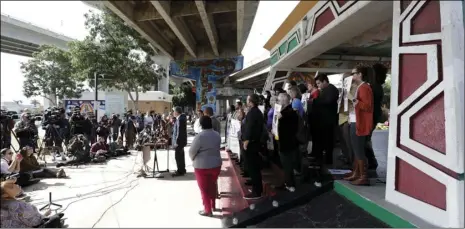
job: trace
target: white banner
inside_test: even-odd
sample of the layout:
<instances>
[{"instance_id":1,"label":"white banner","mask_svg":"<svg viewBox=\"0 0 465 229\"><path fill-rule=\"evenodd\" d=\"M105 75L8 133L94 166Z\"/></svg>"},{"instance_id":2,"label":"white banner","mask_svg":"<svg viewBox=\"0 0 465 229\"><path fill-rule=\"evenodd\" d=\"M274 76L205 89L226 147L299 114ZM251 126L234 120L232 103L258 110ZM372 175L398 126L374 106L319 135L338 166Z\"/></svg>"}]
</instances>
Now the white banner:
<instances>
[{"instance_id":1,"label":"white banner","mask_svg":"<svg viewBox=\"0 0 465 229\"><path fill-rule=\"evenodd\" d=\"M279 104L275 104L274 109L273 119L272 126L272 132L277 138L278 136L278 121L279 123L278 114L280 113L281 109L282 106Z\"/></svg>"},{"instance_id":2,"label":"white banner","mask_svg":"<svg viewBox=\"0 0 465 229\"><path fill-rule=\"evenodd\" d=\"M126 94L122 93L112 93L108 92L105 94L106 112L104 112L108 115L114 114L118 114L122 115L124 113L125 103L124 97L127 96Z\"/></svg>"},{"instance_id":3,"label":"white banner","mask_svg":"<svg viewBox=\"0 0 465 229\"><path fill-rule=\"evenodd\" d=\"M237 135L240 130L241 126L241 122L235 119L231 119L229 131L229 135L236 138L239 136Z\"/></svg>"}]
</instances>

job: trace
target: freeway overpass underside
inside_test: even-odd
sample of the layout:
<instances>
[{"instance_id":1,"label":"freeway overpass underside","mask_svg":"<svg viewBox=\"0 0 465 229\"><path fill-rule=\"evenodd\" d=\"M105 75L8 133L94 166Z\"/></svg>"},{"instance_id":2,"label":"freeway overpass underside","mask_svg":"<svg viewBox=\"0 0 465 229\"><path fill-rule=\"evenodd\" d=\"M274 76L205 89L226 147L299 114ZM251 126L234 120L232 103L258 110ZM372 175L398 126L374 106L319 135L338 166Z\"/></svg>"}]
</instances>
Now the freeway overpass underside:
<instances>
[{"instance_id":1,"label":"freeway overpass underside","mask_svg":"<svg viewBox=\"0 0 465 229\"><path fill-rule=\"evenodd\" d=\"M32 43L16 39L3 36L1 36L1 52L4 53L12 54L16 55L25 56L29 57L32 56L32 53L39 51L39 45Z\"/></svg>"},{"instance_id":2,"label":"freeway overpass underside","mask_svg":"<svg viewBox=\"0 0 465 229\"><path fill-rule=\"evenodd\" d=\"M173 60L184 60L207 59L235 57L240 55L246 41L254 19L258 6L259 1L147 1L144 0L140 1L108 1L104 2L105 6L116 14L148 40L161 54L169 57Z\"/></svg>"}]
</instances>

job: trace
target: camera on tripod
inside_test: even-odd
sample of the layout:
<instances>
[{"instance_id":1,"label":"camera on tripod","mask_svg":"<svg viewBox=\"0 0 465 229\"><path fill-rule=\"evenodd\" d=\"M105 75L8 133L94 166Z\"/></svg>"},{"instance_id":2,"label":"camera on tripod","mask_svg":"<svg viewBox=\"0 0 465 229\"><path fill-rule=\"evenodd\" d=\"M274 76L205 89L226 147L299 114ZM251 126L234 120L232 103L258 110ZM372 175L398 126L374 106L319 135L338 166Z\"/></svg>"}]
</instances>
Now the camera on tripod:
<instances>
[{"instance_id":1,"label":"camera on tripod","mask_svg":"<svg viewBox=\"0 0 465 229\"><path fill-rule=\"evenodd\" d=\"M44 121L48 124L55 125L60 122L62 114L66 113L65 112L64 109L60 109L55 107L49 108L51 109L46 110L44 117L45 120Z\"/></svg>"}]
</instances>

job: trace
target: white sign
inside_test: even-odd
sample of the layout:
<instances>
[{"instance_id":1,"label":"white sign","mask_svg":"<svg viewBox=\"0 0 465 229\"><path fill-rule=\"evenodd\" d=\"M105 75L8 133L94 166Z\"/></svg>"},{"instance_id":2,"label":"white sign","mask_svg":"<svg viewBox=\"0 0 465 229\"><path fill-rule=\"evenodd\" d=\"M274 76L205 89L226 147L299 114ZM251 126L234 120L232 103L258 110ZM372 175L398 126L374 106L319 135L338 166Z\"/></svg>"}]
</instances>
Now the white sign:
<instances>
[{"instance_id":1,"label":"white sign","mask_svg":"<svg viewBox=\"0 0 465 229\"><path fill-rule=\"evenodd\" d=\"M349 97L348 97L350 92L352 81L352 76L351 76L343 79L342 86L342 88L339 99L338 100L338 113L341 106L341 103L343 100L344 104L344 112L347 112L348 110L348 103Z\"/></svg>"},{"instance_id":2,"label":"white sign","mask_svg":"<svg viewBox=\"0 0 465 229\"><path fill-rule=\"evenodd\" d=\"M231 119L229 131L229 135L231 135L231 136L236 138L239 136L237 135L240 130L241 124L241 122L240 121L235 119Z\"/></svg>"},{"instance_id":3,"label":"white sign","mask_svg":"<svg viewBox=\"0 0 465 229\"><path fill-rule=\"evenodd\" d=\"M115 114L122 114L124 113L125 103L125 98L126 94L122 93L108 93L108 91L105 95L106 113L110 115L114 113Z\"/></svg>"},{"instance_id":4,"label":"white sign","mask_svg":"<svg viewBox=\"0 0 465 229\"><path fill-rule=\"evenodd\" d=\"M282 106L279 104L275 104L274 109L273 119L272 126L272 132L277 138L278 136L278 122L279 124L278 114L280 113L281 109Z\"/></svg>"}]
</instances>

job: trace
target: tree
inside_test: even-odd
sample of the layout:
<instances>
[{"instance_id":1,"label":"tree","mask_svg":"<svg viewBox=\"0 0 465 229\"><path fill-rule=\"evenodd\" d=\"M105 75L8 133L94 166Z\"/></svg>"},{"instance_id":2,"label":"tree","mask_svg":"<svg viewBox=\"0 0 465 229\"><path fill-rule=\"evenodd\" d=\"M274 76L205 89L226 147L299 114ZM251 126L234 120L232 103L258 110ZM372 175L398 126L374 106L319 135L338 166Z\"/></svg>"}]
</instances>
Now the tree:
<instances>
[{"instance_id":1,"label":"tree","mask_svg":"<svg viewBox=\"0 0 465 229\"><path fill-rule=\"evenodd\" d=\"M21 69L25 78L23 85L23 94L28 98L39 96L47 99L57 106L56 99L62 100L66 97L71 98L79 98L83 90L83 83L75 76L69 53L63 50L53 46L44 45L40 47L40 51L33 54L33 58L21 64Z\"/></svg>"},{"instance_id":2,"label":"tree","mask_svg":"<svg viewBox=\"0 0 465 229\"><path fill-rule=\"evenodd\" d=\"M38 100L34 99L33 98L30 102L34 107L35 109L40 103Z\"/></svg>"},{"instance_id":3,"label":"tree","mask_svg":"<svg viewBox=\"0 0 465 229\"><path fill-rule=\"evenodd\" d=\"M179 85L176 85L170 84L170 94L173 95L172 102L174 106L179 106L183 108L186 106L195 107L195 98L194 93L192 90L192 86L188 83L183 83Z\"/></svg>"},{"instance_id":4,"label":"tree","mask_svg":"<svg viewBox=\"0 0 465 229\"><path fill-rule=\"evenodd\" d=\"M111 11L104 9L102 13L95 13L91 11L85 15L86 20L85 25L89 31L89 35L82 41L75 41L70 44L70 49L73 66L78 69L82 79L88 79L93 78L94 73L103 74L107 75L111 80L100 81L99 88L107 89L111 88L126 91L137 108L140 92L144 92L148 90L157 83L159 78L164 76L165 70L157 66L151 58L155 53L147 41L141 37L139 33L133 29L125 25L123 21ZM130 93L135 91L135 97ZM88 84L92 87L93 83Z\"/></svg>"}]
</instances>

